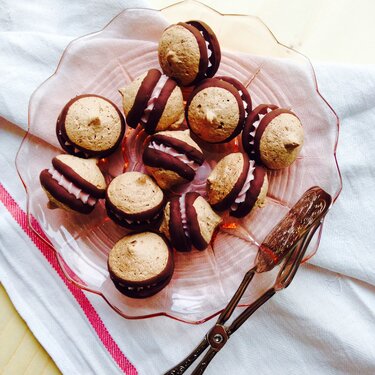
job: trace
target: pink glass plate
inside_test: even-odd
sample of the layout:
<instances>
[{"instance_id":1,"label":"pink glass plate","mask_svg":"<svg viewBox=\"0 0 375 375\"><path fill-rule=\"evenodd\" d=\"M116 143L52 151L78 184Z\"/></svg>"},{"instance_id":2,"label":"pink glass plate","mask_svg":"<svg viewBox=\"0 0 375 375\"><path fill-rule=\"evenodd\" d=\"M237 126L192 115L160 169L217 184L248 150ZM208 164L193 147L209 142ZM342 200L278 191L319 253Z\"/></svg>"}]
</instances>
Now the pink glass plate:
<instances>
[{"instance_id":1,"label":"pink glass plate","mask_svg":"<svg viewBox=\"0 0 375 375\"><path fill-rule=\"evenodd\" d=\"M101 31L76 39L67 47L54 74L33 93L29 106L29 128L17 156L16 165L27 192L29 223L33 230L54 248L60 265L66 276L80 288L99 294L122 316L132 319L164 315L184 322L201 323L219 313L227 303L247 270L251 267L259 244L272 228L307 189L315 185L322 187L336 199L341 189L341 179L335 156L338 133L338 117L319 92L313 68L306 57L278 42L267 27L257 17L241 15L223 15L200 3L193 1L184 1L159 11L148 9L131 9L123 11ZM120 294L109 279L106 263L109 249L127 232L106 217L103 201L98 204L93 214L88 216L47 208L47 199L40 186L38 176L41 170L48 167L52 158L62 152L55 136L55 125L58 114L65 103L74 96L85 93L94 93L107 97L121 107L121 100L117 90L148 69L158 67L157 42L166 25L190 19L199 19L208 23L215 31L221 44L223 55L218 74L234 76L243 82L251 93L254 105L269 103L293 109L300 118L305 128L305 144L299 158L289 169L267 173L270 183L266 207L258 210L239 222L226 218L211 247L204 252L176 253L176 266L172 281L162 292L144 300L134 300ZM142 168L133 156L141 152L142 134L128 128L124 145L130 152L125 152L131 169ZM248 305L273 282L273 272L266 275L257 275L252 285L241 300L241 305ZM122 171L124 164L122 149L100 164L108 174L114 176ZM310 246L308 258L314 254L319 244L320 231ZM227 148L232 149L238 147L235 139Z\"/></svg>"}]
</instances>

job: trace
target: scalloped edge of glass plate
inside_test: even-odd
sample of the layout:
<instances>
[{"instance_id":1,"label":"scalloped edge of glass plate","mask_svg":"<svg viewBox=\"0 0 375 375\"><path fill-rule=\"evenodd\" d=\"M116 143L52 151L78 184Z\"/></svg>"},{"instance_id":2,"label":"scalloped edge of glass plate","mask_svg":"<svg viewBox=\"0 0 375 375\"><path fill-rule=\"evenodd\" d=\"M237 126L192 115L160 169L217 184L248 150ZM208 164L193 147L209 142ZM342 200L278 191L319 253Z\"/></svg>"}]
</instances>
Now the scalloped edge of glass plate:
<instances>
[{"instance_id":1,"label":"scalloped edge of glass plate","mask_svg":"<svg viewBox=\"0 0 375 375\"><path fill-rule=\"evenodd\" d=\"M15 160L16 169L19 177L25 189L27 198L26 211L28 224L32 231L45 243L52 249L60 268L67 280L79 288L86 291L93 293L102 297L113 310L126 319L135 320L164 316L180 322L191 324L201 324L211 319L221 313L226 306L223 306L217 311L204 318L197 320L191 320L183 318L164 311L149 314L133 316L127 314L120 310L109 301L103 293L97 290L89 288L82 280L78 281L73 279L64 260L48 239L42 230L37 228L39 225L37 221L30 212L30 197L27 186L22 177L18 164L18 160L25 142L30 136L30 112L31 104L35 95L39 90L43 86L58 73L59 69L63 62L66 52L73 44L82 39L103 32L116 19L121 15L131 10L150 10L158 12L165 10L184 3L195 3L196 5L204 7L221 16L234 16L247 17L257 19L260 23L269 33L277 44L303 57L307 61L310 68L313 81L317 93L330 110L336 119L336 136L333 155L339 179L339 185L337 190L332 198L331 208L334 203L340 194L342 189L342 177L338 163L336 154L339 134L340 130L340 121L338 116L333 108L320 92L314 68L309 58L302 53L278 41L278 40L268 26L264 23L260 17L247 14L224 14L207 5L195 0L183 0L159 9L149 8L131 8L125 9L114 17L101 29L97 31L83 35L72 40L65 48L60 58L54 73L45 80L35 89L30 98L28 108L28 129L17 152ZM304 262L308 261L318 250L323 229L323 222L318 233L316 250L305 259ZM246 307L250 304L239 304L238 307ZM35 220L36 226L32 225Z\"/></svg>"}]
</instances>

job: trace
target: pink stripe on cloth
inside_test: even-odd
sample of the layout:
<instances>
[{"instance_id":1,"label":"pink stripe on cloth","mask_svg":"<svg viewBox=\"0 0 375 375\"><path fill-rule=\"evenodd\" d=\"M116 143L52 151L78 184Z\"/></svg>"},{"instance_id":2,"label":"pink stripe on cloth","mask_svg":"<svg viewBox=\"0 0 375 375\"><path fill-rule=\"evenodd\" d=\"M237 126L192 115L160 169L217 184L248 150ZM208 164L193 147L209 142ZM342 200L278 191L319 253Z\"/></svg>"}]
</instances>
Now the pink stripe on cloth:
<instances>
[{"instance_id":1,"label":"pink stripe on cloth","mask_svg":"<svg viewBox=\"0 0 375 375\"><path fill-rule=\"evenodd\" d=\"M4 205L15 220L34 243L62 279L78 303L103 344L122 371L129 375L136 375L137 371L133 364L128 360L112 337L98 314L83 292L75 285L68 280L63 273L58 263L55 252L52 247L46 244L31 228L28 224L28 219L26 214L20 207L0 182L0 200ZM39 235L48 240L34 217L30 216L32 222L32 226L38 231Z\"/></svg>"}]
</instances>

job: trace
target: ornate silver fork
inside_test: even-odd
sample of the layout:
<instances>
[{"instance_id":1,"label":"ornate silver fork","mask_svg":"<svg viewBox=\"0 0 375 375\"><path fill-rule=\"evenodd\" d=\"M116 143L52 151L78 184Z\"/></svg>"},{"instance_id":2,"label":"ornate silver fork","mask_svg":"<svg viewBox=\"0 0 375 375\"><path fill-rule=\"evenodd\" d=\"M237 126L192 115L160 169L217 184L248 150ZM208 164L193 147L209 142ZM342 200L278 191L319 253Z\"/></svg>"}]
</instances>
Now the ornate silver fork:
<instances>
[{"instance_id":1,"label":"ornate silver fork","mask_svg":"<svg viewBox=\"0 0 375 375\"><path fill-rule=\"evenodd\" d=\"M203 374L210 362L226 343L229 338L251 315L274 295L281 290L289 286L293 279L298 269L310 242L316 231L321 224L332 202L331 196L319 187L314 187L306 191L303 195L287 214L272 230L260 246L254 266L245 275L239 287L217 320L216 323L194 350L184 359L174 367L165 373L165 375L179 375L184 373L201 355L208 347L209 349L192 373L192 375ZM284 262L279 271L273 286L250 305L228 326L224 325L233 313L245 291L256 273L267 272L283 261Z\"/></svg>"}]
</instances>

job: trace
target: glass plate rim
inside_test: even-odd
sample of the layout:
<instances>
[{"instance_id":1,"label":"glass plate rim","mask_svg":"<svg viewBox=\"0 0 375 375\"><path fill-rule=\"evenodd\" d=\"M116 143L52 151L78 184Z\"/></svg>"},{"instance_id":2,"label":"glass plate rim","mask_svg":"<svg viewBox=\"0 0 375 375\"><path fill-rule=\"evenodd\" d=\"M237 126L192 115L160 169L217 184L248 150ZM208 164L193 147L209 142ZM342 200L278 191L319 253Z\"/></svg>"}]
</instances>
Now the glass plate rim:
<instances>
[{"instance_id":1,"label":"glass plate rim","mask_svg":"<svg viewBox=\"0 0 375 375\"><path fill-rule=\"evenodd\" d=\"M77 37L70 41L63 51L55 70L49 77L36 87L30 97L28 107L28 115L27 130L20 145L16 155L15 162L17 173L24 187L26 194L26 207L27 223L31 230L46 244L51 248L60 268L67 280L80 289L101 296L113 310L126 319L131 320L138 320L164 316L180 322L191 324L201 324L213 318L223 311L225 306L205 317L197 320L191 320L163 311L149 314L133 316L125 313L112 304L108 298L102 292L88 287L78 282L71 277L67 270L62 257L47 238L36 220L32 215L30 211L30 197L27 186L22 176L18 163L24 144L30 136L30 113L33 100L37 92L50 80L59 73L60 68L63 63L67 51L77 42L85 38L94 36L101 33L105 30L118 18L129 11L142 10L161 12L178 5L191 3L204 7L217 14L224 17L242 17L256 19L267 31L271 36L275 43L299 55L307 61L316 92L334 116L336 120L336 130L333 156L339 180L338 187L332 199L331 208L342 191L342 177L336 154L340 129L340 121L338 115L330 104L319 91L319 87L315 71L311 60L304 54L293 48L281 43L263 20L258 16L248 14L234 13L221 13L214 8L199 1L195 0L182 0L158 9L147 7L132 7L123 10L113 17L105 26L98 30ZM323 230L323 222L318 232L317 249L318 249ZM249 304L238 304L238 307L246 308ZM314 254L304 260L309 260Z\"/></svg>"}]
</instances>

